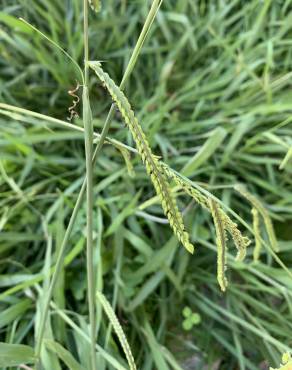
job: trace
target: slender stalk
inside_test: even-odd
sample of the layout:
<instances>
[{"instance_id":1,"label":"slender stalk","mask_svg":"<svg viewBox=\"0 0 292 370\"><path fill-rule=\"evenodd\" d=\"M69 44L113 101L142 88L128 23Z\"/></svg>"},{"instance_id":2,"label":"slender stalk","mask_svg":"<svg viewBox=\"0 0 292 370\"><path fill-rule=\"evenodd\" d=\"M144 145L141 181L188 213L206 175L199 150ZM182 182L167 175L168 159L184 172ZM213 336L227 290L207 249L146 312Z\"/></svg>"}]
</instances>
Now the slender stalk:
<instances>
[{"instance_id":1,"label":"slender stalk","mask_svg":"<svg viewBox=\"0 0 292 370\"><path fill-rule=\"evenodd\" d=\"M88 87L89 83L89 69L88 65L89 57L89 53L88 14L88 0L83 0L84 18L84 70L83 103L83 115L85 146L86 168L86 182L87 196L86 207L87 229L86 235L87 245L86 250L87 278L87 290L89 315L91 346L90 357L90 362L91 370L96 370L96 354L95 350L96 332L95 298L95 283L94 279L95 275L94 271L93 250L93 169L92 163L93 145L93 135L92 116L90 106Z\"/></svg>"},{"instance_id":2,"label":"slender stalk","mask_svg":"<svg viewBox=\"0 0 292 370\"><path fill-rule=\"evenodd\" d=\"M67 227L62 244L57 256L55 268L47 294L41 319L36 344L35 356L39 360L43 338L51 300L56 283L63 266L66 249L68 242L76 220L77 215L82 203L86 188L86 183L87 179L85 178L82 185ZM120 88L123 89L133 70L148 33L154 20L158 10L161 5L163 0L153 0L153 3L145 21L144 25L136 44L120 84ZM112 104L101 133L99 141L95 149L92 161L92 166L94 166L101 151L110 127L115 111L114 104Z\"/></svg>"}]
</instances>

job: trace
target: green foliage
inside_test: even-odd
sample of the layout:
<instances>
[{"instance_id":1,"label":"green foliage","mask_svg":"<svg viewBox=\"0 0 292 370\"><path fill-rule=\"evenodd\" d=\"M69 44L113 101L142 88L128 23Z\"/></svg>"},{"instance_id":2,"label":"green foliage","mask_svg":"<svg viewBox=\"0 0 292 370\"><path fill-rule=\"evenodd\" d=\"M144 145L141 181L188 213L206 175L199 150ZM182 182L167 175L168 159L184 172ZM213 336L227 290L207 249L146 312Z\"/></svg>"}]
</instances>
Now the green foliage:
<instances>
[{"instance_id":1,"label":"green foliage","mask_svg":"<svg viewBox=\"0 0 292 370\"><path fill-rule=\"evenodd\" d=\"M291 266L291 217L292 211L291 184L291 67L291 1L204 1L180 0L164 2L151 29L130 77L122 86L145 133L152 151L159 156L171 191L192 240L196 241L196 253L193 257L182 249L166 224L167 220L137 154L132 137L124 127L120 114L114 115L110 130L93 172L94 187L93 216L96 276L96 285L107 297L122 326L137 364L141 370L157 369L210 368L250 370L279 365L282 353L291 351L291 324L292 290L290 273L282 267ZM43 288L45 252L51 240L51 266L46 267L46 280L56 269L56 256L64 237L85 173L83 125L77 117L73 123L65 122L73 99L67 92L83 81L78 69L55 45L63 47L79 65L83 66L82 1L46 1L2 0L0 16L0 142L1 162L0 185L0 278L1 342L29 344L29 357L35 344L34 322L39 323L40 301L43 291L47 294L47 281ZM58 343L84 368L89 368L89 339L86 294L85 248L86 225L85 207L82 201L67 246L49 311L51 329L47 327L45 339ZM90 59L103 61L103 67L117 84L121 79L150 8L147 1L111 1L104 1L98 13L90 12ZM127 363L117 337L98 300L97 305L98 320L97 359L101 369L128 369ZM229 267L225 274L229 283L226 295L220 292L216 276L216 237L209 199L213 199L226 226L225 256ZM95 84L96 77L91 73L89 87L95 143L99 142L111 102L104 90ZM275 255L261 210L233 188L238 183L244 184L249 194L259 201L271 221L279 252ZM201 316L201 324L187 333L182 327L182 311L185 306ZM62 366L63 359L45 346L47 358ZM240 259L246 254L244 263L234 260L232 247L233 235L236 240ZM54 45L17 17L22 17L54 41ZM253 243L246 251L247 235ZM75 108L79 116L82 107L79 103ZM135 178L128 176L128 169L135 172Z\"/></svg>"},{"instance_id":2,"label":"green foliage","mask_svg":"<svg viewBox=\"0 0 292 370\"><path fill-rule=\"evenodd\" d=\"M44 344L48 349L50 351L56 354L66 365L70 370L84 370L84 369L74 358L71 354L70 352L69 352L58 343L52 340L46 339Z\"/></svg>"},{"instance_id":3,"label":"green foliage","mask_svg":"<svg viewBox=\"0 0 292 370\"><path fill-rule=\"evenodd\" d=\"M194 325L196 325L200 324L201 320L201 318L199 314L197 313L193 313L190 307L187 306L183 309L182 314L184 318L185 318L182 325L184 330L188 331L192 329Z\"/></svg>"},{"instance_id":4,"label":"green foliage","mask_svg":"<svg viewBox=\"0 0 292 370\"><path fill-rule=\"evenodd\" d=\"M201 205L211 211L213 217L217 235L218 257L218 281L222 291L225 291L227 286L227 280L224 272L226 267L225 246L225 230L229 231L238 249L238 254L237 259L241 261L245 258L246 248L250 242L248 238L243 238L235 223L234 224L223 210L218 207L214 201L202 194L193 187L189 185L188 180L178 175L167 166L161 162L157 156L153 155L146 137L134 114L128 101L124 94L115 84L108 74L103 71L100 62L89 62L89 65L95 72L104 85L108 90L121 113L135 140L138 151L160 199L164 212L168 219L170 224L178 238L189 252L193 253L194 248L189 241L189 235L185 230L182 218L167 182L167 177L173 180L180 186Z\"/></svg>"},{"instance_id":5,"label":"green foliage","mask_svg":"<svg viewBox=\"0 0 292 370\"><path fill-rule=\"evenodd\" d=\"M214 203L217 209L217 218L215 218L216 222L220 221L222 228L228 232L231 236L235 244L238 251L236 259L242 262L245 257L246 253L246 249L250 243L249 237L243 237L240 231L237 226L223 210L215 202L211 203L214 197L208 192L202 193L199 188L195 188L189 180L180 174L172 170L167 166L164 163L163 166L169 178L173 179L178 186L179 186L199 204L213 214Z\"/></svg>"},{"instance_id":6,"label":"green foliage","mask_svg":"<svg viewBox=\"0 0 292 370\"><path fill-rule=\"evenodd\" d=\"M31 364L35 362L34 353L34 352L33 348L25 345L11 344L4 343L0 343L0 365L1 367L5 367L16 366L22 363L23 364Z\"/></svg>"}]
</instances>

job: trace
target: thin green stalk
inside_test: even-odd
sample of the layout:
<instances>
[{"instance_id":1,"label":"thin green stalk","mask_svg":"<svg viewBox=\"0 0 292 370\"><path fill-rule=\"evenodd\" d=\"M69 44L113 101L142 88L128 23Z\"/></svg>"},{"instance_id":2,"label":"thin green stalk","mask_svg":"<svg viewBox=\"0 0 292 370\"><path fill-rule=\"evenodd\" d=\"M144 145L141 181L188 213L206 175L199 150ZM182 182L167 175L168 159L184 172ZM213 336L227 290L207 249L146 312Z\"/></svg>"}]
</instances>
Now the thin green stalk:
<instances>
[{"instance_id":1,"label":"thin green stalk","mask_svg":"<svg viewBox=\"0 0 292 370\"><path fill-rule=\"evenodd\" d=\"M83 0L84 20L84 77L83 96L82 100L83 104L83 118L85 146L86 168L86 185L87 193L86 210L87 226L86 239L87 243L86 250L87 280L87 291L89 315L91 345L90 356L90 362L91 370L97 370L96 361L95 343L96 341L96 326L95 303L95 283L94 279L95 275L94 271L93 250L93 206L94 202L93 197L93 168L92 164L93 144L93 129L88 87L89 83L89 70L88 66L89 54L88 14L88 0Z\"/></svg>"},{"instance_id":2,"label":"thin green stalk","mask_svg":"<svg viewBox=\"0 0 292 370\"><path fill-rule=\"evenodd\" d=\"M85 178L82 185L67 227L62 244L57 256L55 268L47 294L43 312L40 323L38 335L36 343L36 358L39 358L47 319L49 310L50 303L56 283L63 266L66 249L72 231L76 220L77 215L82 203L86 188L86 178ZM123 89L135 66L136 62L152 24L163 0L154 0L146 19L144 25L134 49L122 79L120 86L121 89ZM94 166L101 151L110 127L115 111L115 106L112 104L101 133L99 141L95 149L92 161L92 166Z\"/></svg>"}]
</instances>

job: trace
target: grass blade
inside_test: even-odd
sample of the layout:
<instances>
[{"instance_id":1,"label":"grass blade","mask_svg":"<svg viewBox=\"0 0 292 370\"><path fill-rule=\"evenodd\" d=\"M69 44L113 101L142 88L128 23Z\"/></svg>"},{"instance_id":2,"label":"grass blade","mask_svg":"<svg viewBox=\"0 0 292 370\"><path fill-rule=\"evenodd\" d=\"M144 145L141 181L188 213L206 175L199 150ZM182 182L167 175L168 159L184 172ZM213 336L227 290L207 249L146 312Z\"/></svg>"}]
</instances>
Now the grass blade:
<instances>
[{"instance_id":1,"label":"grass blade","mask_svg":"<svg viewBox=\"0 0 292 370\"><path fill-rule=\"evenodd\" d=\"M106 298L101 292L97 292L96 295L103 308L109 319L119 339L121 345L126 356L130 369L131 370L136 370L136 367L134 359L129 345L127 339L121 326L114 312Z\"/></svg>"},{"instance_id":2,"label":"grass blade","mask_svg":"<svg viewBox=\"0 0 292 370\"><path fill-rule=\"evenodd\" d=\"M22 364L31 364L35 362L34 352L33 348L25 345L14 344L0 343L0 366L3 367L18 366Z\"/></svg>"}]
</instances>

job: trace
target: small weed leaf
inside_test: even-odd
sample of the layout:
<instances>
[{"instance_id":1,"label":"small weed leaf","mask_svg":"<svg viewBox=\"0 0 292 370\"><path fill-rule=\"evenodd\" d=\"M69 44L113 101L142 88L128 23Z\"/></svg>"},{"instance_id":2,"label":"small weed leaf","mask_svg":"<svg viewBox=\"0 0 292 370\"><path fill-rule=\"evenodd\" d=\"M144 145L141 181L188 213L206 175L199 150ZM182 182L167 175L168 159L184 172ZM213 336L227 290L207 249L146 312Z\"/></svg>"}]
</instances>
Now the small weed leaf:
<instances>
[{"instance_id":1,"label":"small weed leaf","mask_svg":"<svg viewBox=\"0 0 292 370\"><path fill-rule=\"evenodd\" d=\"M191 312L193 311L189 308L191 307L185 307L182 312L182 313L185 318L182 325L184 330L188 331L191 330L194 325L198 325L201 321L201 318L199 314L197 313Z\"/></svg>"},{"instance_id":2,"label":"small weed leaf","mask_svg":"<svg viewBox=\"0 0 292 370\"><path fill-rule=\"evenodd\" d=\"M182 325L184 330L186 331L190 331L191 330L193 326L192 322L188 319L186 319L184 320Z\"/></svg>"},{"instance_id":3,"label":"small weed leaf","mask_svg":"<svg viewBox=\"0 0 292 370\"><path fill-rule=\"evenodd\" d=\"M191 311L190 307L186 306L183 310L182 313L185 318L188 318L192 313L192 309Z\"/></svg>"},{"instance_id":4,"label":"small weed leaf","mask_svg":"<svg viewBox=\"0 0 292 370\"><path fill-rule=\"evenodd\" d=\"M182 215L177 206L176 201L172 193L162 166L157 156L153 155L151 148L145 135L135 116L127 99L123 93L109 76L109 75L102 70L100 62L89 62L89 66L94 70L98 77L107 89L122 115L123 118L127 126L131 132L136 144L138 152L146 168L148 174L160 199L163 210L169 221L169 223L177 237L185 248L191 253L193 253L194 248L189 239L189 235L185 229Z\"/></svg>"}]
</instances>

